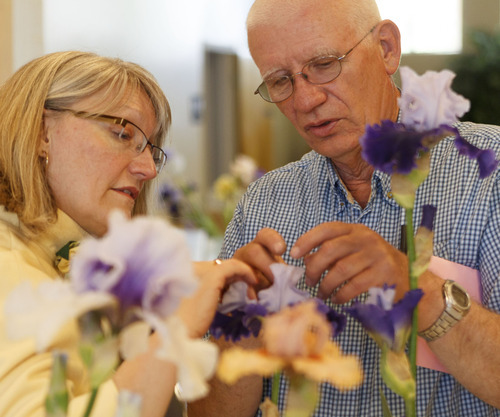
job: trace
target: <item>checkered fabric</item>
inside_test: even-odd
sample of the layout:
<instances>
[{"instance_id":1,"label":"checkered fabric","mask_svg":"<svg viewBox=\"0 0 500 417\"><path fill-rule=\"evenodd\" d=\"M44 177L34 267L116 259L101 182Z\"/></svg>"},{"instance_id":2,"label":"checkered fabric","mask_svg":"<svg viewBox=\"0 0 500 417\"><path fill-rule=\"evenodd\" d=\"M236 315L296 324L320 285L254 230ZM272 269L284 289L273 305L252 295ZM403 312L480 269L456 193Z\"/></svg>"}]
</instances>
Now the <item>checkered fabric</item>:
<instances>
[{"instance_id":1,"label":"checkered fabric","mask_svg":"<svg viewBox=\"0 0 500 417\"><path fill-rule=\"evenodd\" d=\"M312 151L301 159L269 173L251 185L239 203L227 231L221 257L228 258L240 247L251 241L259 230L265 227L277 230L284 238L289 250L299 236L320 223L334 221L364 224L381 235L396 248L400 246L403 211L393 199L390 188L390 176L376 171L372 178L372 196L364 210L355 202L350 202L346 191L329 160ZM479 180L477 163L465 156L459 156L451 138L446 138L433 149L430 175L418 190L415 208L414 227L420 225L421 206L429 203L438 207L435 222L434 255L477 269L481 272L484 305L500 314L500 170L484 180ZM385 387L378 370L379 348L354 319L348 317L346 329L335 338L344 352L358 355L361 359L365 375L365 382L359 389L341 393L328 384L321 384L321 401L313 417L339 417L350 416L383 417L379 389L385 393L394 416L404 416L404 402ZM500 411L486 404L468 392L449 374L419 367L417 378L418 389L417 407L419 416L500 416ZM500 127L459 122L458 126L463 137L477 147L493 149L500 157ZM286 400L287 381L281 380L280 409ZM292 259L287 251L284 256L285 262L303 267L302 261ZM302 279L297 286L315 295L318 288L308 288ZM271 384L267 379L264 383L264 396L270 396ZM332 306L340 311L345 306ZM365 294L360 297L361 302L366 298Z\"/></svg>"}]
</instances>

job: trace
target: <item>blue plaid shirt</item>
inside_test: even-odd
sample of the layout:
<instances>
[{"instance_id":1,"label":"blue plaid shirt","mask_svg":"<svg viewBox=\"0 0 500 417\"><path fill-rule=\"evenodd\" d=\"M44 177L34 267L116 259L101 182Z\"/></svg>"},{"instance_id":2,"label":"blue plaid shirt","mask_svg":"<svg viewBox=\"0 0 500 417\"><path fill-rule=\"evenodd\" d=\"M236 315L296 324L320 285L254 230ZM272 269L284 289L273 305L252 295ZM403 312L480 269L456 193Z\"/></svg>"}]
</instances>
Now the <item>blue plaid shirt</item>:
<instances>
[{"instance_id":1,"label":"blue plaid shirt","mask_svg":"<svg viewBox=\"0 0 500 417\"><path fill-rule=\"evenodd\" d=\"M259 230L266 227L277 230L284 238L289 251L299 236L320 223L334 221L364 224L379 234L395 247L400 247L403 211L392 197L389 176L376 171L371 179L372 192L370 200L364 209L350 199L346 190L336 173L329 159L311 151L300 160L268 173L250 186L236 208L234 216L227 230L221 256L225 258L231 257L237 249L251 241ZM422 205L431 204L437 207L434 232L434 255L479 270L481 274L484 305L490 309L500 313L500 174L498 170L485 180L479 180L477 162L459 155L451 138L445 138L433 149L430 174L417 193L414 218L415 227L419 225ZM369 417L383 416L379 390L383 390L394 416L404 416L404 402L384 386L378 369L379 349L357 321L348 316L346 329L335 338L344 352L358 355L361 359L365 377L364 383L359 389L341 393L328 384L321 384L321 401L315 412L314 417L364 416ZM486 404L468 392L451 375L418 366L417 385L417 407L419 416L500 416L500 411ZM500 156L500 127L458 123L462 136L477 147L493 149ZM282 379L280 389L280 410L286 401L287 381ZM283 257L286 263L303 266L302 260L291 259L287 250ZM308 288L302 279L297 286L316 295L317 288ZM264 380L264 396L270 396L270 380ZM364 302L366 293L358 298ZM332 306L340 311L344 306Z\"/></svg>"}]
</instances>

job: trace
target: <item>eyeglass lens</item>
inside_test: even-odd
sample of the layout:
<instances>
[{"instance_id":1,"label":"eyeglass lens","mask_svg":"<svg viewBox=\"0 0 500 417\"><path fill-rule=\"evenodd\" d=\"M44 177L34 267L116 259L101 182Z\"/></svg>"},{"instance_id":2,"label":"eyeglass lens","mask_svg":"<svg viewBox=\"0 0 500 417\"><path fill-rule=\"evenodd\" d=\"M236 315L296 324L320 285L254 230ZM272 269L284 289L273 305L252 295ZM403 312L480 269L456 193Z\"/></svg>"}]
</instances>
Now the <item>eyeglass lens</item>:
<instances>
[{"instance_id":1,"label":"eyeglass lens","mask_svg":"<svg viewBox=\"0 0 500 417\"><path fill-rule=\"evenodd\" d=\"M167 157L163 150L149 142L147 138L139 128L129 122L124 125L116 124L114 125L121 129L118 136L122 141L123 144L127 145L126 147L138 154L142 153L148 145L149 145L153 160L154 161L157 173L159 173L165 165Z\"/></svg>"},{"instance_id":2,"label":"eyeglass lens","mask_svg":"<svg viewBox=\"0 0 500 417\"><path fill-rule=\"evenodd\" d=\"M332 81L339 76L341 69L341 63L338 57L334 56L328 56L319 58L305 65L300 73L289 76L274 77L263 82L258 89L259 94L266 100L273 102L283 101L291 95L293 91L293 77L300 75L313 84L323 84Z\"/></svg>"}]
</instances>

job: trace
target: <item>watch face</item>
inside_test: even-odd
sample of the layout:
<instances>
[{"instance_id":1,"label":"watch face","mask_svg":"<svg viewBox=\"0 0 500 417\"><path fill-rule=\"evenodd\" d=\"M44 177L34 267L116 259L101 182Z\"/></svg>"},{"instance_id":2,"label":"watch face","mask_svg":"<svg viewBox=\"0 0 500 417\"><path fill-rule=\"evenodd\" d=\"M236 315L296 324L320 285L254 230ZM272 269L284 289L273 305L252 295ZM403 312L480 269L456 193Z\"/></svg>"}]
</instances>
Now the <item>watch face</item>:
<instances>
[{"instance_id":1,"label":"watch face","mask_svg":"<svg viewBox=\"0 0 500 417\"><path fill-rule=\"evenodd\" d=\"M464 308L469 304L469 300L466 293L462 290L456 285L456 284L452 286L452 294L455 301L458 305Z\"/></svg>"}]
</instances>

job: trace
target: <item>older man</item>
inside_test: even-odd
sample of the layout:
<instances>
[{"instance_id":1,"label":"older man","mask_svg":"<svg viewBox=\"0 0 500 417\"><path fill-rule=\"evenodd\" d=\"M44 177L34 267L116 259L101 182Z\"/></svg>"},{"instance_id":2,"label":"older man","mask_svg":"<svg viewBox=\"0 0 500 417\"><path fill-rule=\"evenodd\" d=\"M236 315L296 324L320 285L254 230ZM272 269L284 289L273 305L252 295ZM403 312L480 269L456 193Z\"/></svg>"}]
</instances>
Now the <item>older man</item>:
<instances>
[{"instance_id":1,"label":"older man","mask_svg":"<svg viewBox=\"0 0 500 417\"><path fill-rule=\"evenodd\" d=\"M408 290L408 259L400 250L402 209L392 199L389 176L375 170L362 159L359 140L367 124L377 123L384 119L397 120L399 91L391 78L398 68L401 54L399 29L392 21L381 20L374 0L256 0L250 11L247 24L250 51L264 81L258 91L265 100L276 103L313 150L298 161L270 173L252 185L238 206L233 220L226 233L223 255L244 260L262 273L266 281L273 282L269 266L277 256L282 256L285 262L306 267L305 281L299 284L340 309L354 300L363 300L371 286L395 285L398 299ZM498 171L484 181L478 180L476 163L459 156L451 141L443 141L433 150L431 172L417 194L415 212L419 215L423 203L438 206L433 255L479 270L483 289L483 305L475 303L428 344L450 374L418 367L418 414L437 416L463 415L500 416L500 237L500 184ZM403 401L385 388L378 371L379 349L358 324L349 318L346 329L336 338L343 350L360 355L366 380L358 390L341 393L325 383L315 416L382 416L379 389L384 389L394 415L404 415ZM263 393L269 396L269 384L253 376L230 388L215 380L210 397L191 406L189 416L254 416ZM443 289L447 277L425 272L418 281L425 294L419 305L419 331L431 328L443 315L445 308ZM463 123L458 125L462 136L482 148L491 148L500 155L500 128ZM282 402L287 388L282 382L281 397Z\"/></svg>"}]
</instances>

